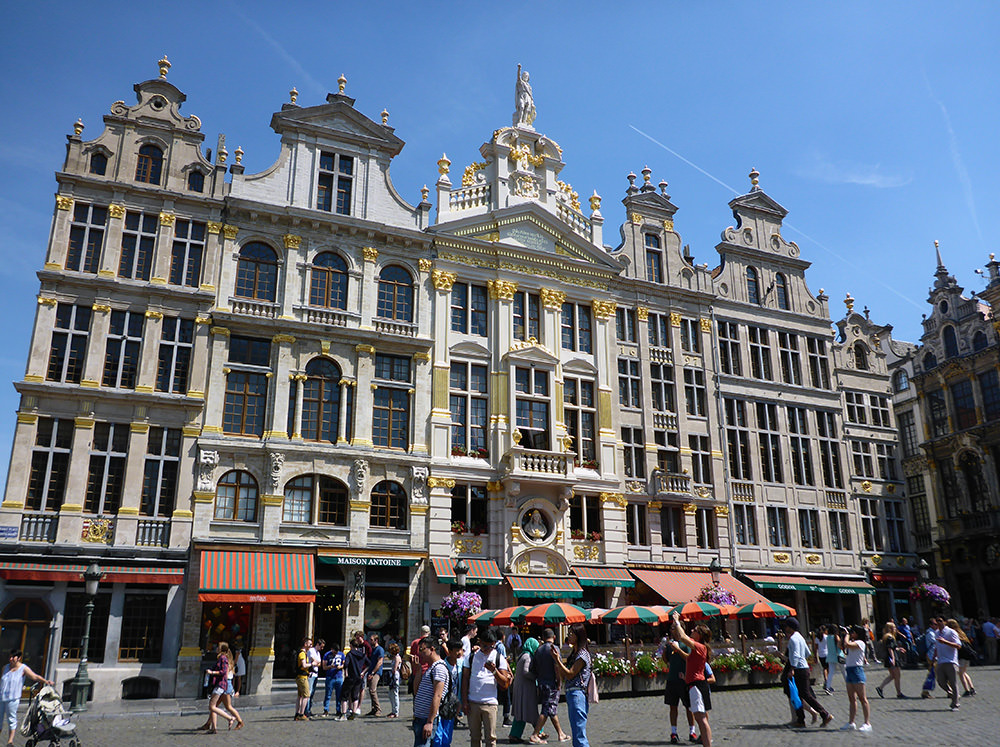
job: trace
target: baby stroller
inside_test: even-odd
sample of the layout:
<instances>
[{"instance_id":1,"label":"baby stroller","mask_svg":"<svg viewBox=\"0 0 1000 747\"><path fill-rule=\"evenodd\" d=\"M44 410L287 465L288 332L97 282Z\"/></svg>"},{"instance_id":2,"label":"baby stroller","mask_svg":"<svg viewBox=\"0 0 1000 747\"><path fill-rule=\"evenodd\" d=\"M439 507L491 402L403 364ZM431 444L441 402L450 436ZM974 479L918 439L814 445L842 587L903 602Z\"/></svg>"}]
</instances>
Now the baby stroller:
<instances>
[{"instance_id":1,"label":"baby stroller","mask_svg":"<svg viewBox=\"0 0 1000 747\"><path fill-rule=\"evenodd\" d=\"M27 712L20 727L21 734L27 737L26 747L35 747L46 742L50 745L65 745L65 747L80 747L80 742L76 732L76 725L71 722L63 707L60 697L52 687L47 685L42 686L36 685L31 690L32 695Z\"/></svg>"}]
</instances>

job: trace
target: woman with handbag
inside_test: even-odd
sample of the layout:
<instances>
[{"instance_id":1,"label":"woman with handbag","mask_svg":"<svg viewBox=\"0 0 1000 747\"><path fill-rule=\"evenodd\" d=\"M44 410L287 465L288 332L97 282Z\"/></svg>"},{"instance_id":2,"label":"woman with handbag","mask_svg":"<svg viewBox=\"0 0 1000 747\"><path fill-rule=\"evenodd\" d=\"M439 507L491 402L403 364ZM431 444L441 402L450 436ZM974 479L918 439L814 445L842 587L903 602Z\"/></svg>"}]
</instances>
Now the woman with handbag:
<instances>
[{"instance_id":1,"label":"woman with handbag","mask_svg":"<svg viewBox=\"0 0 1000 747\"><path fill-rule=\"evenodd\" d=\"M906 653L897 637L897 629L894 623L888 622L884 628L884 635L882 641L885 651L884 661L888 674L880 685L875 688L880 698L884 698L883 688L892 681L895 686L897 698L902 699L907 697L901 693L901 678L900 657Z\"/></svg>"},{"instance_id":2,"label":"woman with handbag","mask_svg":"<svg viewBox=\"0 0 1000 747\"><path fill-rule=\"evenodd\" d=\"M538 697L533 665L533 657L539 646L539 641L532 637L524 641L515 668L514 679L512 685L512 709L513 723L509 735L510 741L515 744L525 742L523 735L526 724L536 724L539 716L539 708Z\"/></svg>"},{"instance_id":3,"label":"woman with handbag","mask_svg":"<svg viewBox=\"0 0 1000 747\"><path fill-rule=\"evenodd\" d=\"M954 630L958 633L961 644L959 651L959 680L964 688L963 697L975 696L976 691L970 675L967 670L972 660L978 658L978 654L972 645L971 640L963 629L954 618L946 621L946 625Z\"/></svg>"},{"instance_id":4,"label":"woman with handbag","mask_svg":"<svg viewBox=\"0 0 1000 747\"><path fill-rule=\"evenodd\" d=\"M589 710L588 689L592 671L592 663L585 626L579 623L572 626L567 636L567 641L572 647L566 663L561 660L558 648L552 647L552 654L557 673L565 684L566 701L569 712L573 747L590 747L586 731Z\"/></svg>"}]
</instances>

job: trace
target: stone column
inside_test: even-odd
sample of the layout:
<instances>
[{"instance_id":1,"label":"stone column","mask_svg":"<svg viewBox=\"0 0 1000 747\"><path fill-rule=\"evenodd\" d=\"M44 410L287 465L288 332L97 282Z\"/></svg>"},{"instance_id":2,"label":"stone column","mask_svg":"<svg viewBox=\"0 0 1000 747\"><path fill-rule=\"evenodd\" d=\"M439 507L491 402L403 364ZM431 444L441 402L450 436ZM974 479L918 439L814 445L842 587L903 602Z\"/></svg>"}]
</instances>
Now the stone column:
<instances>
[{"instance_id":1,"label":"stone column","mask_svg":"<svg viewBox=\"0 0 1000 747\"><path fill-rule=\"evenodd\" d=\"M427 466L411 466L410 493L410 549L421 550L426 549L428 542L427 528L429 508L428 488L427 483L429 475Z\"/></svg>"},{"instance_id":2,"label":"stone column","mask_svg":"<svg viewBox=\"0 0 1000 747\"><path fill-rule=\"evenodd\" d=\"M142 351L136 385L136 392L153 392L155 388L159 361L158 353L162 332L162 323L163 315L161 311L151 309L145 312L145 323L143 333Z\"/></svg>"},{"instance_id":3,"label":"stone column","mask_svg":"<svg viewBox=\"0 0 1000 747\"><path fill-rule=\"evenodd\" d=\"M275 621L275 605L268 603L254 604L253 619L253 644L248 653L247 663L251 686L254 694L261 693L268 693L272 690L275 655L274 647Z\"/></svg>"},{"instance_id":4,"label":"stone column","mask_svg":"<svg viewBox=\"0 0 1000 747\"><path fill-rule=\"evenodd\" d=\"M363 259L360 300L361 304L360 312L361 316L361 329L371 329L377 312L377 296L378 288L376 278L376 265L379 252L375 247L364 247L362 251Z\"/></svg>"},{"instance_id":5,"label":"stone column","mask_svg":"<svg viewBox=\"0 0 1000 747\"><path fill-rule=\"evenodd\" d=\"M62 270L65 264L68 248L70 232L74 206L74 198L70 195L56 195L56 208L54 214L48 249L48 255L43 269L50 270Z\"/></svg>"},{"instance_id":6,"label":"stone column","mask_svg":"<svg viewBox=\"0 0 1000 747\"><path fill-rule=\"evenodd\" d=\"M209 378L209 371L208 362L212 348L212 338L210 333L211 323L211 317L198 315L195 320L192 343L192 353L189 371L187 397L204 400Z\"/></svg>"},{"instance_id":7,"label":"stone column","mask_svg":"<svg viewBox=\"0 0 1000 747\"><path fill-rule=\"evenodd\" d=\"M371 503L368 482L370 471L368 462L364 459L355 459L353 464L351 478L349 510L350 543L351 547L366 547L370 520Z\"/></svg>"},{"instance_id":8,"label":"stone column","mask_svg":"<svg viewBox=\"0 0 1000 747\"><path fill-rule=\"evenodd\" d=\"M215 478L215 472L220 460L220 452L210 449L197 449L197 464L198 475L196 487L192 492L192 508L191 529L193 539L206 538L211 536L210 524L214 516Z\"/></svg>"},{"instance_id":9,"label":"stone column","mask_svg":"<svg viewBox=\"0 0 1000 747\"><path fill-rule=\"evenodd\" d=\"M180 451L182 464L190 465L189 469L179 469L175 508L171 516L170 548L188 548L192 537L192 524L194 516L194 504L193 497L196 484L195 480L200 468L197 440L200 433L200 426L184 426L182 432ZM215 496L210 491L209 496Z\"/></svg>"},{"instance_id":10,"label":"stone column","mask_svg":"<svg viewBox=\"0 0 1000 747\"><path fill-rule=\"evenodd\" d=\"M339 381L340 393L340 407L338 413L338 427L337 446L349 443L347 436L349 427L348 418L348 409L347 404L349 395L353 395L352 389L357 383L343 378ZM303 394L302 380L298 380L297 392L296 419L295 423L296 435L300 434L301 426L301 418Z\"/></svg>"},{"instance_id":11,"label":"stone column","mask_svg":"<svg viewBox=\"0 0 1000 747\"><path fill-rule=\"evenodd\" d=\"M219 280L216 308L230 310L230 298L234 296L238 246L236 241L239 228L229 225L221 225L223 238L218 255L219 270L215 273Z\"/></svg>"},{"instance_id":12,"label":"stone column","mask_svg":"<svg viewBox=\"0 0 1000 747\"><path fill-rule=\"evenodd\" d=\"M225 367L227 360L229 329L224 327L214 326L209 328L210 336L210 362L208 366L208 394L204 411L204 418L203 433L222 433L222 426L226 386L226 378Z\"/></svg>"},{"instance_id":13,"label":"stone column","mask_svg":"<svg viewBox=\"0 0 1000 747\"><path fill-rule=\"evenodd\" d=\"M627 501L622 493L605 492L600 494L604 545L605 551L605 563L609 565L623 565L628 557L628 547L626 521L627 514L626 509Z\"/></svg>"},{"instance_id":14,"label":"stone column","mask_svg":"<svg viewBox=\"0 0 1000 747\"><path fill-rule=\"evenodd\" d=\"M67 486L86 486L89 468L89 453L91 448L95 423L92 413L92 402L81 403L80 411L89 413L76 417L67 480ZM81 540L84 491L80 490L74 494L80 503L64 502L60 509L56 543L78 545ZM72 494L67 496L72 501Z\"/></svg>"},{"instance_id":15,"label":"stone column","mask_svg":"<svg viewBox=\"0 0 1000 747\"><path fill-rule=\"evenodd\" d=\"M126 213L124 206L117 204L111 204L108 208L108 219L105 229L104 245L98 273L100 277L112 278L117 276L120 259L124 224L124 220Z\"/></svg>"},{"instance_id":16,"label":"stone column","mask_svg":"<svg viewBox=\"0 0 1000 747\"><path fill-rule=\"evenodd\" d=\"M111 308L108 304L94 303L92 309L91 329L88 338L87 351L83 375L80 383L81 387L98 388L102 384L105 355L106 343L110 325L110 316Z\"/></svg>"},{"instance_id":17,"label":"stone column","mask_svg":"<svg viewBox=\"0 0 1000 747\"><path fill-rule=\"evenodd\" d=\"M42 382L46 378L51 345L52 330L55 324L58 301L54 298L39 295L37 299L38 306L35 317L25 375L24 380L28 382Z\"/></svg>"},{"instance_id":18,"label":"stone column","mask_svg":"<svg viewBox=\"0 0 1000 747\"><path fill-rule=\"evenodd\" d=\"M452 554L451 533L451 492L455 485L455 479L430 476L426 481L428 492L429 511L427 515L428 549L430 557L448 557ZM497 531L503 530L503 526L497 527Z\"/></svg>"},{"instance_id":19,"label":"stone column","mask_svg":"<svg viewBox=\"0 0 1000 747\"><path fill-rule=\"evenodd\" d=\"M17 424L15 430L4 499L0 507L0 526L12 527L19 533L25 503L30 472L31 456L37 429L37 413L18 411L17 416ZM27 408L27 403L22 399L22 408Z\"/></svg>"},{"instance_id":20,"label":"stone column","mask_svg":"<svg viewBox=\"0 0 1000 747\"><path fill-rule=\"evenodd\" d=\"M274 542L279 541L279 531L283 516L283 495L281 488L283 481L283 467L285 459L284 452L271 451L268 456L269 474L266 485L267 492L260 495L260 521L262 529L262 538L264 542Z\"/></svg>"},{"instance_id":21,"label":"stone column","mask_svg":"<svg viewBox=\"0 0 1000 747\"><path fill-rule=\"evenodd\" d=\"M159 229L155 243L154 258L154 265L150 280L152 284L165 285L169 277L172 255L172 247L174 236L174 229L176 217L173 212L162 211L159 215Z\"/></svg>"},{"instance_id":22,"label":"stone column","mask_svg":"<svg viewBox=\"0 0 1000 747\"><path fill-rule=\"evenodd\" d=\"M614 478L616 470L616 455L618 426L613 414L619 410L614 405L614 389L612 385L612 372L617 372L617 346L613 321L617 308L616 301L593 299L592 306L595 324L594 333L594 351L595 361L598 371L597 379L598 399L598 460L601 473L605 478ZM643 375L641 380L645 382L649 376ZM646 473L648 474L651 466L647 464ZM648 403L649 399L644 399L644 403Z\"/></svg>"},{"instance_id":23,"label":"stone column","mask_svg":"<svg viewBox=\"0 0 1000 747\"><path fill-rule=\"evenodd\" d=\"M125 583L113 583L112 589L108 621L106 632L104 662L114 662L118 660L121 635L122 619L125 606Z\"/></svg>"},{"instance_id":24,"label":"stone column","mask_svg":"<svg viewBox=\"0 0 1000 747\"><path fill-rule=\"evenodd\" d=\"M141 420L131 422L124 486L121 503L117 515L114 542L114 546L135 546L137 533L144 482L144 464L148 445L149 423ZM145 410L145 407L140 407L136 410Z\"/></svg>"},{"instance_id":25,"label":"stone column","mask_svg":"<svg viewBox=\"0 0 1000 747\"><path fill-rule=\"evenodd\" d=\"M355 446L372 446L372 420L371 415L374 405L373 395L375 386L372 382L374 375L374 360L375 350L374 346L366 344L357 344L355 348L357 355L357 380L360 384L357 388L355 406L355 412L361 414L356 416L351 444Z\"/></svg>"},{"instance_id":26,"label":"stone column","mask_svg":"<svg viewBox=\"0 0 1000 747\"><path fill-rule=\"evenodd\" d=\"M302 298L302 274L296 270L300 259L305 260L305 252L300 256L302 237L294 234L284 234L283 239L285 254L279 261L283 271L283 290L277 300L280 304L279 317L293 320L293 305L308 300Z\"/></svg>"},{"instance_id":27,"label":"stone column","mask_svg":"<svg viewBox=\"0 0 1000 747\"><path fill-rule=\"evenodd\" d=\"M425 352L413 353L412 358L415 370L415 389L411 390L411 405L410 409L413 426L413 435L410 448L411 453L428 454L428 433L431 414L431 407L432 392L427 392L428 381L432 383L431 355Z\"/></svg>"},{"instance_id":28,"label":"stone column","mask_svg":"<svg viewBox=\"0 0 1000 747\"><path fill-rule=\"evenodd\" d=\"M269 421L270 428L265 427L264 438L269 439L277 438L286 439L290 436L286 431L288 418L289 396L289 374L292 364L292 348L297 338L286 334L277 334L272 337L272 343L277 349L272 352L275 375L270 379L271 385L269 389L274 390L269 392L270 404L269 410L271 414Z\"/></svg>"},{"instance_id":29,"label":"stone column","mask_svg":"<svg viewBox=\"0 0 1000 747\"><path fill-rule=\"evenodd\" d=\"M225 244L223 236L223 224L215 221L208 221L206 225L206 235L202 261L202 275L200 281L200 289L218 292L216 307L227 307L227 303L223 301L219 291L221 287L220 270L224 262L223 252Z\"/></svg>"}]
</instances>

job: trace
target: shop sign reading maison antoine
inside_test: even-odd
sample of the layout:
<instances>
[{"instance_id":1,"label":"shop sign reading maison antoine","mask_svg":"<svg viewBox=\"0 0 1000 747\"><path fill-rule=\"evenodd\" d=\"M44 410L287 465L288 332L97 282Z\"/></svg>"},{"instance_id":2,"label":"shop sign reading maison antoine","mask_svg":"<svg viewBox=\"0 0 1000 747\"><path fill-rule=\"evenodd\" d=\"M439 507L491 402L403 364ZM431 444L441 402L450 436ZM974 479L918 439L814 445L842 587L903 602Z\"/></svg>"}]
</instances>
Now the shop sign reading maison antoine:
<instances>
[{"instance_id":1,"label":"shop sign reading maison antoine","mask_svg":"<svg viewBox=\"0 0 1000 747\"><path fill-rule=\"evenodd\" d=\"M421 558L401 557L380 557L354 556L320 555L319 558L321 562L336 565L355 565L389 567L394 567L415 566L421 562Z\"/></svg>"}]
</instances>

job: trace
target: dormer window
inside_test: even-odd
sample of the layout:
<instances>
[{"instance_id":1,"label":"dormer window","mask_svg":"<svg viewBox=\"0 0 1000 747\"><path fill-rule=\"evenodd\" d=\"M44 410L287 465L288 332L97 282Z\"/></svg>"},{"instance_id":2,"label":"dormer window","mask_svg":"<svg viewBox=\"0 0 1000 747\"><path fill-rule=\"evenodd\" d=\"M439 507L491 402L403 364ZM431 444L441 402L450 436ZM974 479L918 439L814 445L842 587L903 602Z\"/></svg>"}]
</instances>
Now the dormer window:
<instances>
[{"instance_id":1,"label":"dormer window","mask_svg":"<svg viewBox=\"0 0 1000 747\"><path fill-rule=\"evenodd\" d=\"M651 234L645 234L644 238L646 253L646 275L648 281L656 283L663 283L663 261L661 247L659 238L655 235Z\"/></svg>"},{"instance_id":2,"label":"dormer window","mask_svg":"<svg viewBox=\"0 0 1000 747\"><path fill-rule=\"evenodd\" d=\"M90 159L90 166L89 170L91 174L99 175L103 176L106 175L108 160L107 156L103 153L99 152L94 152Z\"/></svg>"},{"instance_id":3,"label":"dormer window","mask_svg":"<svg viewBox=\"0 0 1000 747\"><path fill-rule=\"evenodd\" d=\"M317 189L317 209L342 215L351 215L351 201L354 157L328 152L322 152L320 158L320 166Z\"/></svg>"},{"instance_id":4,"label":"dormer window","mask_svg":"<svg viewBox=\"0 0 1000 747\"><path fill-rule=\"evenodd\" d=\"M957 357L959 353L956 333L953 326L944 326L942 333L945 353L946 358L952 358Z\"/></svg>"},{"instance_id":5,"label":"dormer window","mask_svg":"<svg viewBox=\"0 0 1000 747\"><path fill-rule=\"evenodd\" d=\"M790 309L787 287L787 282L785 276L781 273L777 273L775 277L775 287L777 304L779 309L788 310Z\"/></svg>"},{"instance_id":6,"label":"dormer window","mask_svg":"<svg viewBox=\"0 0 1000 747\"><path fill-rule=\"evenodd\" d=\"M194 170L189 173L187 183L188 190L191 191L201 193L204 191L205 175L200 171Z\"/></svg>"},{"instance_id":7,"label":"dormer window","mask_svg":"<svg viewBox=\"0 0 1000 747\"><path fill-rule=\"evenodd\" d=\"M746 272L747 294L749 303L760 305L759 283L757 271L751 267L747 267Z\"/></svg>"},{"instance_id":8,"label":"dormer window","mask_svg":"<svg viewBox=\"0 0 1000 747\"><path fill-rule=\"evenodd\" d=\"M160 185L160 181L163 162L163 153L161 149L154 145L148 144L140 147L137 161L135 181L156 185Z\"/></svg>"},{"instance_id":9,"label":"dormer window","mask_svg":"<svg viewBox=\"0 0 1000 747\"><path fill-rule=\"evenodd\" d=\"M857 370L862 370L866 371L870 369L868 358L868 351L862 342L856 342L854 348L855 366Z\"/></svg>"}]
</instances>

